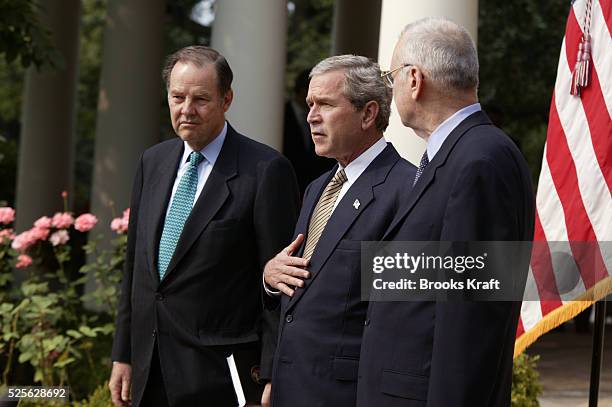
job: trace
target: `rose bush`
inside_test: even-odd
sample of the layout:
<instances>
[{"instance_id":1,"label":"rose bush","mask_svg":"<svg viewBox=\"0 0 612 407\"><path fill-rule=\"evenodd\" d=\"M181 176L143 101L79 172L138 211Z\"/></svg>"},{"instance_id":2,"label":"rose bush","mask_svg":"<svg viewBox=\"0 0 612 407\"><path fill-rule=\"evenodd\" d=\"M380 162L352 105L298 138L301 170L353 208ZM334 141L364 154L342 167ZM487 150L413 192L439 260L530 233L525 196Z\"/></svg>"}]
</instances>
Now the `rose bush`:
<instances>
[{"instance_id":1,"label":"rose bush","mask_svg":"<svg viewBox=\"0 0 612 407\"><path fill-rule=\"evenodd\" d=\"M112 222L115 237L107 249L99 250L97 243L101 237L90 238L84 246L77 244L86 238L82 234L90 232L99 221L95 215L86 213L76 217L68 210L39 218L28 230L15 235L12 226L15 219L15 209L0 206L0 367L0 387L31 384L51 386L71 386L71 395L76 400L86 397L108 378L110 364L110 351L118 298L118 291L127 238L126 234L129 210ZM78 251L88 256L87 263L79 268L73 258ZM23 382L24 372L33 372L28 384Z\"/></svg>"}]
</instances>

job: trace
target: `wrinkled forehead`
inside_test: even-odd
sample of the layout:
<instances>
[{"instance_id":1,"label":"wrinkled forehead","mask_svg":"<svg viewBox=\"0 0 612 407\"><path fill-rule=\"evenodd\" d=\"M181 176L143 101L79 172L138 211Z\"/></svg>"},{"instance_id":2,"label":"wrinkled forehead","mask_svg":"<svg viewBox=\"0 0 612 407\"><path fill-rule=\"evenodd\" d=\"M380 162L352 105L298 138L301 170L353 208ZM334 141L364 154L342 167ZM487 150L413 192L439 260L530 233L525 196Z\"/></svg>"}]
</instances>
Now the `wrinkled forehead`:
<instances>
[{"instance_id":1,"label":"wrinkled forehead","mask_svg":"<svg viewBox=\"0 0 612 407\"><path fill-rule=\"evenodd\" d=\"M308 90L308 97L319 97L323 95L337 95L339 96L344 95L345 80L345 71L340 69L331 71L315 75L311 78Z\"/></svg>"}]
</instances>

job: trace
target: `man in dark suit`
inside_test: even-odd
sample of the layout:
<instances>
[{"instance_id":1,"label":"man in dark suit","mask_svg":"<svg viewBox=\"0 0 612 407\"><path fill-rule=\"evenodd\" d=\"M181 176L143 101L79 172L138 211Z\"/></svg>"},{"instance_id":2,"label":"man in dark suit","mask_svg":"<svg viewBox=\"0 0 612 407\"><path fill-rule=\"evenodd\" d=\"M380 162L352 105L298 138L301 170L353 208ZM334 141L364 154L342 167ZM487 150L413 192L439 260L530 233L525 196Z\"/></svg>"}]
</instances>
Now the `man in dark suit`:
<instances>
[{"instance_id":1,"label":"man in dark suit","mask_svg":"<svg viewBox=\"0 0 612 407\"><path fill-rule=\"evenodd\" d=\"M271 148L249 139L235 131L225 120L225 114L232 101L232 72L224 57L209 47L194 46L185 48L170 56L164 71L172 125L178 137L146 149L139 163L132 193L127 255L112 355L114 363L109 385L115 405L128 405L130 386L133 405L152 406L234 406L255 401L247 389L261 353L261 376L269 377L275 337L265 326L278 320L262 312L261 283L263 265L289 241L299 205L295 176L288 160Z\"/></svg>"},{"instance_id":2,"label":"man in dark suit","mask_svg":"<svg viewBox=\"0 0 612 407\"><path fill-rule=\"evenodd\" d=\"M408 203L403 207L385 235L384 240L411 241L530 241L533 235L534 213L532 186L526 162L512 141L492 124L477 102L478 64L475 46L465 29L445 19L429 18L408 25L403 32L393 54L391 70L384 75L392 84L397 108L404 125L411 128L428 143ZM357 406L424 406L449 407L510 406L510 397L513 349L521 298L514 302L439 301L423 302L370 302L363 338ZM528 270L507 268L504 272L525 276Z\"/></svg>"},{"instance_id":3,"label":"man in dark suit","mask_svg":"<svg viewBox=\"0 0 612 407\"><path fill-rule=\"evenodd\" d=\"M361 338L367 307L360 294L361 275L360 256L361 241L379 240L406 199L410 189L404 186L404 180L414 177L416 168L401 158L391 144L386 143L382 135L388 124L392 90L383 83L378 65L364 57L344 55L327 58L313 68L307 100L309 108L308 120L317 155L336 159L337 165L310 184L306 191L293 242L266 265L264 275L266 284L283 292L280 298L281 320L272 381L272 405L276 407L291 406L355 406L357 377Z\"/></svg>"}]
</instances>

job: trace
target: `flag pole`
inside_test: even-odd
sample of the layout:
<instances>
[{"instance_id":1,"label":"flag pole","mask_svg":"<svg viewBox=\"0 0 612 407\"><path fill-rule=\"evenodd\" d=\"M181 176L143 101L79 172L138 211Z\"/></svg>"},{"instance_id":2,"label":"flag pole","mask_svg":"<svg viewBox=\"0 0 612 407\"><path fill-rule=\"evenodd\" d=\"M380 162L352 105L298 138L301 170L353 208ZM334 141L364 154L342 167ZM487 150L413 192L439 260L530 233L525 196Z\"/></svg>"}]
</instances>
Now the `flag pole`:
<instances>
[{"instance_id":1,"label":"flag pole","mask_svg":"<svg viewBox=\"0 0 612 407\"><path fill-rule=\"evenodd\" d=\"M595 312L592 355L590 384L589 401L589 407L598 407L598 397L600 378L600 374L602 363L604 336L606 315L606 297L595 303Z\"/></svg>"}]
</instances>

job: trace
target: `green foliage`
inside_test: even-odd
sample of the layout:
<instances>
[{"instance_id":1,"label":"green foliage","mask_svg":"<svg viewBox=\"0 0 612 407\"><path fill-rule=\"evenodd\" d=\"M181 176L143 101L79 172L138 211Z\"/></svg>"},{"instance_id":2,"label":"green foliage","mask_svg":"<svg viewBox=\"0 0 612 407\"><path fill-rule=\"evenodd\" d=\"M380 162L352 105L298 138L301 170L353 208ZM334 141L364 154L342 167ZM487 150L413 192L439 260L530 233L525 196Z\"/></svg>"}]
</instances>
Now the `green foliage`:
<instances>
[{"instance_id":1,"label":"green foliage","mask_svg":"<svg viewBox=\"0 0 612 407\"><path fill-rule=\"evenodd\" d=\"M286 95L291 94L296 76L304 70L312 68L316 63L330 55L331 45L331 35L333 16L333 8L334 0L296 0L292 2L295 7L293 12L289 14L288 26L286 78Z\"/></svg>"},{"instance_id":2,"label":"green foliage","mask_svg":"<svg viewBox=\"0 0 612 407\"><path fill-rule=\"evenodd\" d=\"M494 122L503 129L518 143L530 166L535 182L539 173L552 93L556 76L556 70L566 19L570 6L569 2L550 0L535 2L528 0L518 0L510 2L502 0L480 1L479 8L478 48L480 64L480 84L479 95L482 104Z\"/></svg>"},{"instance_id":3,"label":"green foliage","mask_svg":"<svg viewBox=\"0 0 612 407\"><path fill-rule=\"evenodd\" d=\"M49 32L41 27L38 17L40 6L36 0L0 0L0 53L7 62L19 61L24 68L32 64L38 67L48 64L52 64L53 54Z\"/></svg>"},{"instance_id":4,"label":"green foliage","mask_svg":"<svg viewBox=\"0 0 612 407\"><path fill-rule=\"evenodd\" d=\"M512 386L511 407L539 407L538 397L542 390L542 386L539 382L539 375L536 369L536 364L540 356L530 356L524 353L517 357L514 361L512 377L513 381Z\"/></svg>"},{"instance_id":5,"label":"green foliage","mask_svg":"<svg viewBox=\"0 0 612 407\"><path fill-rule=\"evenodd\" d=\"M72 407L107 407L112 406L112 403L110 393L108 386L108 382L104 382L104 383L97 387L94 392L90 395L88 399L80 402L76 402L72 403Z\"/></svg>"}]
</instances>

